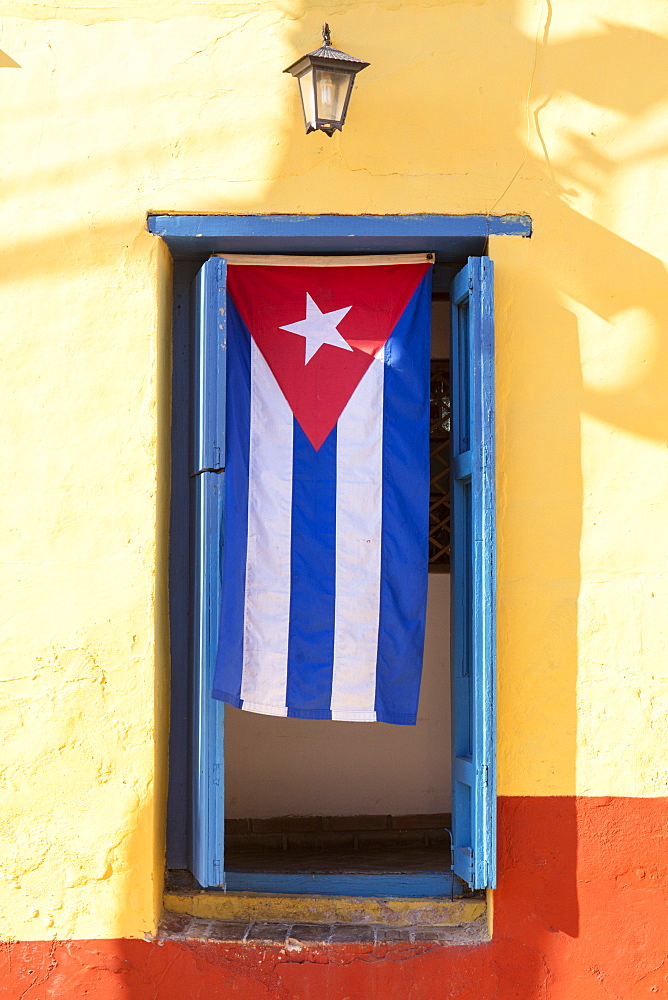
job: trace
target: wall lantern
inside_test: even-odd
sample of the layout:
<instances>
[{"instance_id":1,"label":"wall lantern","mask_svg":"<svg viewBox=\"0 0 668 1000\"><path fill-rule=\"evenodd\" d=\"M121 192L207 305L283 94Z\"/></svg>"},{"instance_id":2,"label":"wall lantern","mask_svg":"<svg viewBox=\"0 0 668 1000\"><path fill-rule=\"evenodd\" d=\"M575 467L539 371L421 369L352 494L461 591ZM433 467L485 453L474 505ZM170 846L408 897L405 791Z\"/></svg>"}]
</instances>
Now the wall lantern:
<instances>
[{"instance_id":1,"label":"wall lantern","mask_svg":"<svg viewBox=\"0 0 668 1000\"><path fill-rule=\"evenodd\" d=\"M356 73L367 67L369 63L349 55L332 47L329 27L326 22L323 27L323 46L303 56L284 71L298 77L307 133L320 129L331 137L335 130L341 130L344 124Z\"/></svg>"}]
</instances>

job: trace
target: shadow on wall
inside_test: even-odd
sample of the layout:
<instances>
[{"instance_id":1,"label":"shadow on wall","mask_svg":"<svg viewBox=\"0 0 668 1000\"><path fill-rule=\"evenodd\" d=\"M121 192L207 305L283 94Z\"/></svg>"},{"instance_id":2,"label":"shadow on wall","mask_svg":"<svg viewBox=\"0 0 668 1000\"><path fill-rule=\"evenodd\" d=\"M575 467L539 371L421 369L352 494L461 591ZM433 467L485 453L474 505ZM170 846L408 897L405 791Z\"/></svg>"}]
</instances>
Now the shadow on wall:
<instances>
[{"instance_id":1,"label":"shadow on wall","mask_svg":"<svg viewBox=\"0 0 668 1000\"><path fill-rule=\"evenodd\" d=\"M631 373L628 386L620 391L581 389L581 410L633 433L662 441L668 440L668 413L664 404L668 367L668 279L664 262L611 230L633 231L633 216L626 203L634 204L634 190L620 190L622 172L668 153L668 143L660 114L668 91L668 40L641 29L603 23L602 32L549 44L550 11L537 50L537 65L545 64L541 78L549 80L549 87L533 86L536 107L533 120L545 157L537 162L554 222L552 228L569 242L568 266L559 266L564 257L551 262L545 290L583 306L613 327L624 323L632 309L647 313L647 322L631 324L634 333L644 325L650 327L652 343L647 345L650 363L645 365L642 379ZM551 101L570 94L616 115L605 128L610 134L603 156L597 149L597 133L585 131L580 120L570 128L567 109L556 153L551 157L539 125L543 115L548 115ZM643 220L644 198L638 201L638 222ZM657 128L642 127L655 122ZM577 210L580 203L586 215Z\"/></svg>"},{"instance_id":2,"label":"shadow on wall","mask_svg":"<svg viewBox=\"0 0 668 1000\"><path fill-rule=\"evenodd\" d=\"M668 418L665 401L668 384L668 281L662 260L616 233L635 231L621 183L622 171L666 151L639 126L656 117L667 90L668 41L646 31L604 24L599 32L550 43L552 11L549 1L541 13L529 99L509 133L519 135L524 125L533 127L541 156L518 147L519 168L496 203L512 211L513 183L529 174L542 194L532 200L536 236L528 250L521 248L521 283L511 296L513 325L504 330L503 354L510 369L498 375L506 394L507 425L500 429L499 468L501 521L513 525L512 537L521 541L513 552L501 552L499 627L506 630L507 650L525 666L527 688L521 692L506 690L500 663L500 701L532 712L532 684L540 677L542 705L559 707L563 728L552 744L553 760L544 760L545 773L556 772L577 792L577 702L580 563L583 500L581 421L584 414L652 440L668 440ZM578 827L575 797L564 796L560 807L550 806L554 830L537 829L534 857L519 857L514 850L511 804L500 821L500 877L495 928L500 935L517 935L546 959L536 965L536 994L549 977L550 958L560 947L558 931L575 938L592 932L581 924L578 900ZM580 353L589 346L580 319L593 313L602 363L609 351L633 351L629 342L644 325L652 329L648 363L635 363L632 374L616 366L619 383L612 389L582 382L588 359ZM594 132L584 134L581 115L571 123L572 97L611 111L613 140L603 148L620 151L619 158L601 156ZM505 922L503 886L508 878L518 892L518 873L525 873L527 921L520 927ZM511 481L503 467L504 450L526 446L526 463ZM524 744L507 764L520 770L534 748ZM541 330L559 331L547 353ZM533 582L535 608L526 602L526 579ZM523 637L508 634L519 620L527 624ZM543 615L545 589L552 594L548 619ZM640 198L638 220L646 222L646 202ZM518 530L517 520L532 526L530 530ZM537 718L534 730L539 735L543 720ZM500 732L501 740L512 742L511 734ZM608 671L618 671L618 663L608 663Z\"/></svg>"},{"instance_id":3,"label":"shadow on wall","mask_svg":"<svg viewBox=\"0 0 668 1000\"><path fill-rule=\"evenodd\" d=\"M21 68L20 65L5 52L0 49L0 68Z\"/></svg>"}]
</instances>

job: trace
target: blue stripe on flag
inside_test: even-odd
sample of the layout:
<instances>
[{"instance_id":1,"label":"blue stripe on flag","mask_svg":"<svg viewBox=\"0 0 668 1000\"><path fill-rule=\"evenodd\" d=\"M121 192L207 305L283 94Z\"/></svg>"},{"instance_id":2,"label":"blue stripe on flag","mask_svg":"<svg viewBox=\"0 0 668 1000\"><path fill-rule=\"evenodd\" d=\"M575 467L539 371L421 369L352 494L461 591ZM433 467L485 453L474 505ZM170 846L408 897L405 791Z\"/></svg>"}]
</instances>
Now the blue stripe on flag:
<instances>
[{"instance_id":1,"label":"blue stripe on flag","mask_svg":"<svg viewBox=\"0 0 668 1000\"><path fill-rule=\"evenodd\" d=\"M292 533L290 624L288 652L287 704L289 717L312 719L330 719L334 640L336 510L336 427L330 434L319 450L315 450L295 419L294 423Z\"/></svg>"},{"instance_id":2,"label":"blue stripe on flag","mask_svg":"<svg viewBox=\"0 0 668 1000\"><path fill-rule=\"evenodd\" d=\"M223 565L223 592L219 636L219 645L213 691L213 696L239 708L242 704L240 697L242 679L248 506L248 480L250 421L250 334L240 317L232 300L228 296L228 336L226 420L227 424L226 465L225 541Z\"/></svg>"},{"instance_id":3,"label":"blue stripe on flag","mask_svg":"<svg viewBox=\"0 0 668 1000\"><path fill-rule=\"evenodd\" d=\"M381 584L375 709L378 721L399 724L414 724L416 720L423 655L428 574L429 442L429 391L430 343L424 329L429 330L431 295L431 274L430 270L422 280L385 346Z\"/></svg>"}]
</instances>

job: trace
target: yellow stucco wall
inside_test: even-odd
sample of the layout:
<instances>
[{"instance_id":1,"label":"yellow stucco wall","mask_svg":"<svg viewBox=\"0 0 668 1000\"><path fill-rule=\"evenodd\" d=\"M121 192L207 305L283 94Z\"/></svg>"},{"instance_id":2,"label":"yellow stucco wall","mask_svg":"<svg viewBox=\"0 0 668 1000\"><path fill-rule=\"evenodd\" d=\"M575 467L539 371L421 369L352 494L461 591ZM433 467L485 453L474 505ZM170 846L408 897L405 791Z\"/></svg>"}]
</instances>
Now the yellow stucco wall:
<instances>
[{"instance_id":1,"label":"yellow stucco wall","mask_svg":"<svg viewBox=\"0 0 668 1000\"><path fill-rule=\"evenodd\" d=\"M666 29L664 0L539 0L379 0L375 3L334 0L327 8L304 0L140 0L50 3L0 2L0 87L3 151L0 161L0 301L4 412L2 532L2 790L0 936L7 938L138 936L155 929L162 875L167 684L166 549L169 461L169 254L145 229L146 212L530 213L535 223L533 239L496 238L499 461L499 792L508 795L582 794L665 795L668 735L666 517L667 483L665 153ZM296 88L281 69L317 43L323 19L331 21L335 44L372 62L359 80L344 133L331 138L304 135Z\"/></svg>"}]
</instances>

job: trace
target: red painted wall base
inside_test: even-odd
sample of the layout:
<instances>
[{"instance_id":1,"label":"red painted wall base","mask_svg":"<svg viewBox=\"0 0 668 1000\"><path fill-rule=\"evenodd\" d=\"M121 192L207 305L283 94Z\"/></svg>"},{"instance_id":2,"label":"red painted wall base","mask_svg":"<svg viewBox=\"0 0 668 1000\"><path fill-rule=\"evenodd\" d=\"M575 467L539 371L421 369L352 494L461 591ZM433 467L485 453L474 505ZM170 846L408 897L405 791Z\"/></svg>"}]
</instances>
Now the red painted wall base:
<instances>
[{"instance_id":1,"label":"red painted wall base","mask_svg":"<svg viewBox=\"0 0 668 1000\"><path fill-rule=\"evenodd\" d=\"M50 998L104 1000L352 1000L619 1000L668 997L668 799L534 797L499 799L499 886L495 896L494 938L490 943L476 946L394 945L376 949L363 945L340 945L287 952L278 948L199 942L112 940L12 943L0 949L0 1000L46 1000Z\"/></svg>"}]
</instances>

